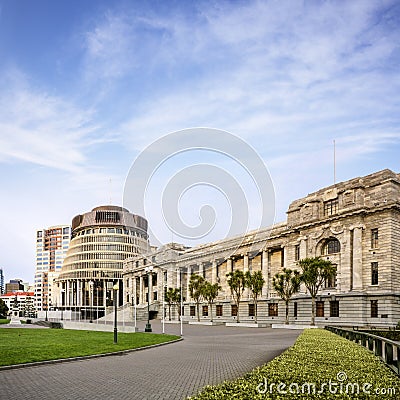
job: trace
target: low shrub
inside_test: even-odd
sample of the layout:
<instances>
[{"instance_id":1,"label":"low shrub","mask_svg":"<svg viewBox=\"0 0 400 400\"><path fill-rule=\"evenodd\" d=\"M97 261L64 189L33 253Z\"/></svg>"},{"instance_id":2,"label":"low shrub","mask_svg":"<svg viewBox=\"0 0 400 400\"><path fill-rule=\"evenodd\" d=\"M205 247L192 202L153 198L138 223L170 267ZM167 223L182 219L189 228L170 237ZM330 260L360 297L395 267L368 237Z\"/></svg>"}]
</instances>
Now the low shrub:
<instances>
[{"instance_id":1,"label":"low shrub","mask_svg":"<svg viewBox=\"0 0 400 400\"><path fill-rule=\"evenodd\" d=\"M373 354L361 346L327 331L319 329L308 329L303 332L292 347L264 366L255 369L243 377L233 381L227 381L219 385L205 387L201 393L194 397L188 398L193 400L230 399L352 399L397 399L400 395L400 379Z\"/></svg>"}]
</instances>

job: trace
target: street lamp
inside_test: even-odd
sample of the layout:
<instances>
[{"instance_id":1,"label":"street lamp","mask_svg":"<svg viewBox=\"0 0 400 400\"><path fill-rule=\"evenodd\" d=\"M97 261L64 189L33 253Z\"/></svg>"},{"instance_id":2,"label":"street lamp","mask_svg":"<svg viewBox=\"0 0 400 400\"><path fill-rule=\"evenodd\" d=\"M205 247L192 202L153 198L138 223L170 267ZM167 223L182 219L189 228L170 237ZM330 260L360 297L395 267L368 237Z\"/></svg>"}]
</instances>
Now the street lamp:
<instances>
[{"instance_id":1,"label":"street lamp","mask_svg":"<svg viewBox=\"0 0 400 400\"><path fill-rule=\"evenodd\" d=\"M117 282L113 287L113 291L114 309L114 344L118 343L117 342L117 291L119 288L119 286Z\"/></svg>"},{"instance_id":2,"label":"street lamp","mask_svg":"<svg viewBox=\"0 0 400 400\"><path fill-rule=\"evenodd\" d=\"M93 323L93 315L92 317L93 309L93 287L94 283L91 279L91 281L89 281L89 285L90 305L90 323Z\"/></svg>"},{"instance_id":3,"label":"street lamp","mask_svg":"<svg viewBox=\"0 0 400 400\"><path fill-rule=\"evenodd\" d=\"M152 276L153 266L148 266L150 267L145 267L145 271L147 275L147 280L148 294L147 299L148 307L148 316L147 323L145 328L145 332L152 332L152 328L150 323L149 320L149 314L150 308L149 310L150 304L150 277Z\"/></svg>"}]
</instances>

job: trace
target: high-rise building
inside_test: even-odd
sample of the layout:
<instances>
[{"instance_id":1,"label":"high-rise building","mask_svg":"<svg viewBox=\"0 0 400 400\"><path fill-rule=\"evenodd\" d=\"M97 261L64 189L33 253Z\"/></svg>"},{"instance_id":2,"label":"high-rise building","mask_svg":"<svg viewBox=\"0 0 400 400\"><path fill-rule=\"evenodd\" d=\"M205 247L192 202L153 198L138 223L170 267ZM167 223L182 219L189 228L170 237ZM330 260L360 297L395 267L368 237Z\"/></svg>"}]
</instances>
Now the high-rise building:
<instances>
[{"instance_id":1,"label":"high-rise building","mask_svg":"<svg viewBox=\"0 0 400 400\"><path fill-rule=\"evenodd\" d=\"M54 280L58 275L61 270L62 264L67 252L70 240L71 232L70 226L66 225L60 225L45 229L37 230L36 237L36 266L34 287L35 297L35 306L38 311L44 311L56 306L56 302L53 295L53 286Z\"/></svg>"},{"instance_id":2,"label":"high-rise building","mask_svg":"<svg viewBox=\"0 0 400 400\"><path fill-rule=\"evenodd\" d=\"M5 293L7 294L25 290L25 287L23 283L22 279L13 279L9 281L11 282L5 284Z\"/></svg>"},{"instance_id":3,"label":"high-rise building","mask_svg":"<svg viewBox=\"0 0 400 400\"><path fill-rule=\"evenodd\" d=\"M149 251L147 228L147 220L137 215L130 213L126 208L108 205L96 207L92 211L74 217L72 223L72 234L68 252L64 261L61 272L56 280L57 300L56 298L57 307L63 310L69 310L82 313L80 317L90 319L105 315L106 307L113 304L113 286L118 284L118 304L123 305L123 288L122 284L123 262L126 258L142 254Z\"/></svg>"},{"instance_id":4,"label":"high-rise building","mask_svg":"<svg viewBox=\"0 0 400 400\"><path fill-rule=\"evenodd\" d=\"M4 284L4 277L3 270L4 269L0 268L0 295L4 294L4 289L5 291Z\"/></svg>"}]
</instances>

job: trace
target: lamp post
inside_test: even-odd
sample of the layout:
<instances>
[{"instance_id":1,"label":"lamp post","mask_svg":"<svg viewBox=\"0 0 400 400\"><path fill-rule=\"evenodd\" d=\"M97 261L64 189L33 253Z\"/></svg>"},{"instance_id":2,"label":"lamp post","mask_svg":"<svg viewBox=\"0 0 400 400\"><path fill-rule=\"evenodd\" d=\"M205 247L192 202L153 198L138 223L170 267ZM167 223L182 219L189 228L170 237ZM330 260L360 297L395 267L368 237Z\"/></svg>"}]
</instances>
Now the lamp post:
<instances>
[{"instance_id":1,"label":"lamp post","mask_svg":"<svg viewBox=\"0 0 400 400\"><path fill-rule=\"evenodd\" d=\"M114 309L114 344L118 343L117 342L117 292L119 288L119 286L117 282L113 287L113 291Z\"/></svg>"},{"instance_id":2,"label":"lamp post","mask_svg":"<svg viewBox=\"0 0 400 400\"><path fill-rule=\"evenodd\" d=\"M90 323L93 323L93 315L92 317L93 309L93 287L94 283L91 279L91 281L89 281L89 285L90 305Z\"/></svg>"},{"instance_id":3,"label":"lamp post","mask_svg":"<svg viewBox=\"0 0 400 400\"><path fill-rule=\"evenodd\" d=\"M149 323L150 317L149 319L150 295L150 278L152 275L153 266L150 266L145 268L145 271L147 275L148 297L147 295L148 311L148 316L147 323L145 328L145 332L152 332L152 328L150 322Z\"/></svg>"}]
</instances>

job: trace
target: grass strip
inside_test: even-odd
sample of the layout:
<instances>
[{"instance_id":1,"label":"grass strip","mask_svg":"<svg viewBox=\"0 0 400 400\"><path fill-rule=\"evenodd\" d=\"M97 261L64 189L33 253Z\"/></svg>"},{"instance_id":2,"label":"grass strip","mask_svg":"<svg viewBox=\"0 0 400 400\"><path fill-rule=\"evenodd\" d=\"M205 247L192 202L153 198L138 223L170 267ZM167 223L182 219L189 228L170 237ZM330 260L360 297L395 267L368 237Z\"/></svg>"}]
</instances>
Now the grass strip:
<instances>
[{"instance_id":1,"label":"grass strip","mask_svg":"<svg viewBox=\"0 0 400 400\"><path fill-rule=\"evenodd\" d=\"M361 346L322 329L307 329L299 337L294 345L275 359L263 366L255 369L241 378L214 386L207 386L196 396L188 398L194 400L249 399L253 400L260 399L356 399L400 399L400 379L373 354Z\"/></svg>"},{"instance_id":2,"label":"grass strip","mask_svg":"<svg viewBox=\"0 0 400 400\"><path fill-rule=\"evenodd\" d=\"M7 324L11 321L9 319L0 319L0 324Z\"/></svg>"},{"instance_id":3,"label":"grass strip","mask_svg":"<svg viewBox=\"0 0 400 400\"><path fill-rule=\"evenodd\" d=\"M0 366L59 359L106 353L138 348L146 346L168 342L179 338L178 336L147 333L118 333L118 344L113 344L113 332L107 332L51 329L33 329L13 328L13 329L0 329Z\"/></svg>"}]
</instances>

